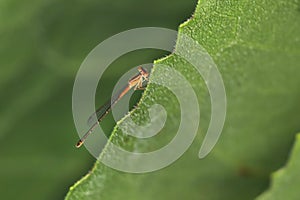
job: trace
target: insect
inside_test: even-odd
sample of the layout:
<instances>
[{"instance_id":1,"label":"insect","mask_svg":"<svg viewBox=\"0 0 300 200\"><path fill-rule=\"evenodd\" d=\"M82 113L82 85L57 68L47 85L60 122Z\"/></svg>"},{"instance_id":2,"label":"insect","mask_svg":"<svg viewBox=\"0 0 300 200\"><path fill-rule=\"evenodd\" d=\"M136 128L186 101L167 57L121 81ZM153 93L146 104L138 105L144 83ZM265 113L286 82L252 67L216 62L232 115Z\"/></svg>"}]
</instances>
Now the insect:
<instances>
[{"instance_id":1,"label":"insect","mask_svg":"<svg viewBox=\"0 0 300 200\"><path fill-rule=\"evenodd\" d=\"M91 123L95 117L97 117L97 121L93 123L91 127L80 139L77 143L76 146L77 148L81 147L84 142L89 135L93 132L96 127L111 110L113 106L114 105L129 91L133 88L135 90L143 90L147 83L149 79L149 74L144 68L140 67L138 67L138 72L140 72L129 80L127 85L114 96L105 104L96 110L96 112L91 115L88 119L88 123Z\"/></svg>"}]
</instances>

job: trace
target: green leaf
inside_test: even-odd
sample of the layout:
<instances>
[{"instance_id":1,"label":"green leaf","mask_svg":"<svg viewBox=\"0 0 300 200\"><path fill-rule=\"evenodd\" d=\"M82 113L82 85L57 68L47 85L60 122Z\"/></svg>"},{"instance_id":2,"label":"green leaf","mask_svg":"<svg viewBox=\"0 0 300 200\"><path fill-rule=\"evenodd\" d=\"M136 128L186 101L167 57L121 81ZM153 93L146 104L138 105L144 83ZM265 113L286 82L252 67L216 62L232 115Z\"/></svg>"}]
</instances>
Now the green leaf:
<instances>
[{"instance_id":1,"label":"green leaf","mask_svg":"<svg viewBox=\"0 0 300 200\"><path fill-rule=\"evenodd\" d=\"M298 134L288 162L287 162L286 166L278 170L272 174L272 176L271 187L265 192L256 199L259 200L266 200L270 199L275 200L286 199L290 199L290 200L299 198L300 176L299 172L300 166L300 134Z\"/></svg>"},{"instance_id":2,"label":"green leaf","mask_svg":"<svg viewBox=\"0 0 300 200\"><path fill-rule=\"evenodd\" d=\"M181 158L171 165L158 171L139 175L120 172L110 168L97 161L91 172L71 187L65 199L189 199L253 199L267 188L270 173L282 165L286 159L295 131L299 130L300 106L299 78L300 70L300 28L298 23L300 19L299 2L282 0L271 1L265 0L256 1L216 0L199 1L194 17L179 27L179 34L186 34L190 36L205 48L213 58L219 69L226 87L227 99L227 116L225 125L219 141L211 153L205 159L199 160L197 156L210 119L210 110L209 95L206 89L205 84L194 68L184 60L173 54L155 62L151 78L165 78L160 69L159 64L165 64L182 73L190 83L197 95L201 109L200 129L197 138L189 149ZM119 126L127 126L125 117L116 127L110 138L112 142L128 150L138 152L148 152L159 148L170 142L177 130L180 119L180 111L178 103L174 95L164 87L153 84L151 80L138 107L130 115L135 122L143 125L148 119L144 117L150 104L162 104L168 113L168 120L163 130L156 136L148 140L138 140L123 134ZM100 155L114 158L114 152L107 150ZM193 48L186 51L193 52Z\"/></svg>"}]
</instances>

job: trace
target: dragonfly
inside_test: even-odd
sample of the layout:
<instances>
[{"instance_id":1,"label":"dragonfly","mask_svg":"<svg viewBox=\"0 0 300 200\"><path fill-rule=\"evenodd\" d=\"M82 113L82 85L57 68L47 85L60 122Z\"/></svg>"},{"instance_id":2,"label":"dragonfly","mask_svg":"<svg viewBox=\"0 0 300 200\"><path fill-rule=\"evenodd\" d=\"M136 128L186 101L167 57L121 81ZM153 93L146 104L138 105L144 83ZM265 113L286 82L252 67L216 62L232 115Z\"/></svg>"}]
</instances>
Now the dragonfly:
<instances>
[{"instance_id":1,"label":"dragonfly","mask_svg":"<svg viewBox=\"0 0 300 200\"><path fill-rule=\"evenodd\" d=\"M144 67L139 66L138 69L138 74L132 77L124 87L106 103L95 111L88 119L89 124L93 123L92 124L90 128L80 139L77 143L76 146L78 148L82 146L86 139L95 129L103 119L111 110L114 105L125 95L132 89L137 90L143 90L147 84L149 80L149 74L146 69L142 68ZM95 118L97 118L97 122L93 122Z\"/></svg>"}]
</instances>

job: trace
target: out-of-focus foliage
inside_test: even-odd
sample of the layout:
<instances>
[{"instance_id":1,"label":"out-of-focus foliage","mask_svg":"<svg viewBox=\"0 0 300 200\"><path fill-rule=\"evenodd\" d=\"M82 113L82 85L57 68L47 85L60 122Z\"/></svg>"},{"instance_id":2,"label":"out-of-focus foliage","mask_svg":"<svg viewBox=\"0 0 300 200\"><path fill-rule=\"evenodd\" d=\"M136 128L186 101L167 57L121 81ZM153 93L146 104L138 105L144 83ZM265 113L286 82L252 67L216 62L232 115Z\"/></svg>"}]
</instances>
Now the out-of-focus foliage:
<instances>
[{"instance_id":1,"label":"out-of-focus foliage","mask_svg":"<svg viewBox=\"0 0 300 200\"><path fill-rule=\"evenodd\" d=\"M72 117L72 88L76 73L85 56L99 43L108 37L121 31L142 26L160 26L176 29L180 23L190 16L196 4L196 0L175 0L170 7L168 1L155 0L151 1L127 0L118 1L102 0L91 0L83 1L63 0L42 1L34 0L23 1L13 0L1 0L0 5L0 90L1 94L0 103L0 183L1 199L62 199L70 186L90 169L94 160L84 148L77 150L74 146L78 137L75 130ZM100 83L102 93L97 95L97 105L106 100L119 76L125 71L140 63L154 62L152 60L162 56L166 53L148 50L144 52L136 52L123 57L116 61L105 74ZM111 119L106 119L103 124L108 132L112 130L114 123Z\"/></svg>"},{"instance_id":2,"label":"out-of-focus foliage","mask_svg":"<svg viewBox=\"0 0 300 200\"><path fill-rule=\"evenodd\" d=\"M272 174L272 177L271 188L260 196L257 200L270 200L293 199L298 199L299 197L300 176L299 172L300 164L300 134L298 134L288 162L287 165L279 170Z\"/></svg>"}]
</instances>

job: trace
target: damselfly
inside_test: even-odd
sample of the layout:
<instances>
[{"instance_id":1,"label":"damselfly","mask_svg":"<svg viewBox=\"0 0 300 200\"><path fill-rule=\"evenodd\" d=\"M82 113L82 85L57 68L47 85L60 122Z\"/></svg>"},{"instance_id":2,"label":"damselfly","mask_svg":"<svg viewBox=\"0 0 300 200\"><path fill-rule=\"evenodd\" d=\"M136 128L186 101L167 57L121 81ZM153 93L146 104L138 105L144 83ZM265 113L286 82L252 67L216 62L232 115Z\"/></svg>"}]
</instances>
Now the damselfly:
<instances>
[{"instance_id":1,"label":"damselfly","mask_svg":"<svg viewBox=\"0 0 300 200\"><path fill-rule=\"evenodd\" d=\"M92 122L94 118L97 118L97 121L93 123L91 127L82 137L77 143L76 146L78 148L82 145L88 136L93 132L96 127L109 112L111 110L112 106L116 104L125 94L133 88L135 90L143 90L146 85L148 81L149 75L149 74L144 68L140 67L138 67L138 69L139 73L128 81L128 84L114 96L105 104L96 110L96 112L91 115L88 120L88 124Z\"/></svg>"}]
</instances>

